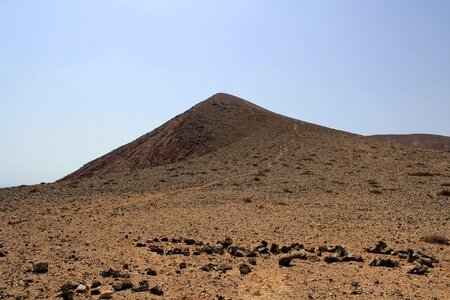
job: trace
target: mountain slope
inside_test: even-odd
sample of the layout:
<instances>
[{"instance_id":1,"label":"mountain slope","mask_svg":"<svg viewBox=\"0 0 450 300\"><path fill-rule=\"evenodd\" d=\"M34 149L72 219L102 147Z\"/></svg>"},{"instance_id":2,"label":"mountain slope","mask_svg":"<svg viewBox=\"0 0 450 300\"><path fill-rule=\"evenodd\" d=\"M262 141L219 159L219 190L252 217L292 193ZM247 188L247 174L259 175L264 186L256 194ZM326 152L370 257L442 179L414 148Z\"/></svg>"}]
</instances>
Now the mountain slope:
<instances>
[{"instance_id":1,"label":"mountain slope","mask_svg":"<svg viewBox=\"0 0 450 300\"><path fill-rule=\"evenodd\" d=\"M186 160L204 155L220 148L231 144L252 134L268 124L274 119L282 117L268 111L242 99L227 94L219 93L198 104L184 113L174 118L151 132L146 134L126 145L122 146L103 156L85 165L75 172L63 178L62 180L69 180L109 174L158 166Z\"/></svg>"},{"instance_id":2,"label":"mountain slope","mask_svg":"<svg viewBox=\"0 0 450 300\"><path fill-rule=\"evenodd\" d=\"M393 134L389 135L374 135L370 137L372 137L381 140L419 147L433 149L437 150L450 151L450 137L438 135L426 134Z\"/></svg>"}]
</instances>

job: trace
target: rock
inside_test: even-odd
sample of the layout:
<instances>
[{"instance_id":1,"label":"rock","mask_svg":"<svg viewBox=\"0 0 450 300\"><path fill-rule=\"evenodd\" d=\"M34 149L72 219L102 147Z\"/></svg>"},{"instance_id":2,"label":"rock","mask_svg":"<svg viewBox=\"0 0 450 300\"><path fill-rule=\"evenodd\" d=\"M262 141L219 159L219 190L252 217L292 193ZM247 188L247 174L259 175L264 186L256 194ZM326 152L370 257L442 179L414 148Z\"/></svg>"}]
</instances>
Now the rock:
<instances>
[{"instance_id":1,"label":"rock","mask_svg":"<svg viewBox=\"0 0 450 300\"><path fill-rule=\"evenodd\" d=\"M166 237L162 237L161 240L161 242L167 242L170 240Z\"/></svg>"},{"instance_id":2,"label":"rock","mask_svg":"<svg viewBox=\"0 0 450 300\"><path fill-rule=\"evenodd\" d=\"M148 250L151 252L157 253L159 255L163 255L165 250L160 247L156 245L150 245Z\"/></svg>"},{"instance_id":3,"label":"rock","mask_svg":"<svg viewBox=\"0 0 450 300\"><path fill-rule=\"evenodd\" d=\"M100 287L96 287L96 288L91 289L91 295L99 295L100 293Z\"/></svg>"},{"instance_id":4,"label":"rock","mask_svg":"<svg viewBox=\"0 0 450 300\"><path fill-rule=\"evenodd\" d=\"M182 250L182 254L185 256L190 256L190 249L189 248L185 248Z\"/></svg>"},{"instance_id":5,"label":"rock","mask_svg":"<svg viewBox=\"0 0 450 300\"><path fill-rule=\"evenodd\" d=\"M423 265L424 265L430 268L434 268L434 267L432 259L424 257L423 257L419 259L418 258L418 262L419 262Z\"/></svg>"},{"instance_id":6,"label":"rock","mask_svg":"<svg viewBox=\"0 0 450 300\"><path fill-rule=\"evenodd\" d=\"M280 266L289 267L292 260L292 257L289 255L284 255L282 256L281 256L279 260L279 264Z\"/></svg>"},{"instance_id":7,"label":"rock","mask_svg":"<svg viewBox=\"0 0 450 300\"><path fill-rule=\"evenodd\" d=\"M67 291L63 291L58 294L58 298L59 297L63 298L63 300L73 300L74 296L74 294L73 290L65 290Z\"/></svg>"},{"instance_id":8,"label":"rock","mask_svg":"<svg viewBox=\"0 0 450 300\"><path fill-rule=\"evenodd\" d=\"M80 284L76 289L75 291L78 293L86 293L88 289L88 287L86 285L82 284Z\"/></svg>"},{"instance_id":9,"label":"rock","mask_svg":"<svg viewBox=\"0 0 450 300\"><path fill-rule=\"evenodd\" d=\"M232 266L231 266L227 264L222 264L218 265L216 269L217 269L217 271L224 273L228 272L227 271L232 269Z\"/></svg>"},{"instance_id":10,"label":"rock","mask_svg":"<svg viewBox=\"0 0 450 300\"><path fill-rule=\"evenodd\" d=\"M342 261L349 262L347 261L363 262L364 260L361 256L353 254L354 253L349 253L344 257L342 257Z\"/></svg>"},{"instance_id":11,"label":"rock","mask_svg":"<svg viewBox=\"0 0 450 300\"><path fill-rule=\"evenodd\" d=\"M60 291L63 292L71 290L75 290L79 285L79 283L75 282L71 283L68 283L64 284L60 287Z\"/></svg>"},{"instance_id":12,"label":"rock","mask_svg":"<svg viewBox=\"0 0 450 300\"><path fill-rule=\"evenodd\" d=\"M240 274L245 275L250 273L251 272L251 268L246 264L241 264L239 268L240 272Z\"/></svg>"},{"instance_id":13,"label":"rock","mask_svg":"<svg viewBox=\"0 0 450 300\"><path fill-rule=\"evenodd\" d=\"M44 273L48 272L48 262L45 260L38 260L33 263L33 272L36 273Z\"/></svg>"},{"instance_id":14,"label":"rock","mask_svg":"<svg viewBox=\"0 0 450 300\"><path fill-rule=\"evenodd\" d=\"M339 245L335 247L335 251L334 251L339 257L343 257L347 256L348 253L346 249L343 245Z\"/></svg>"},{"instance_id":15,"label":"rock","mask_svg":"<svg viewBox=\"0 0 450 300\"><path fill-rule=\"evenodd\" d=\"M392 268L399 267L399 263L397 261L390 259L372 259L369 264L370 266L381 267L385 267Z\"/></svg>"},{"instance_id":16,"label":"rock","mask_svg":"<svg viewBox=\"0 0 450 300\"><path fill-rule=\"evenodd\" d=\"M150 293L156 295L160 296L163 295L163 290L161 286L162 285L157 285L155 286L150 289Z\"/></svg>"},{"instance_id":17,"label":"rock","mask_svg":"<svg viewBox=\"0 0 450 300\"><path fill-rule=\"evenodd\" d=\"M342 257L341 259L337 254L338 253L332 253L331 255L324 257L324 261L328 263L333 263L340 262L342 261Z\"/></svg>"},{"instance_id":18,"label":"rock","mask_svg":"<svg viewBox=\"0 0 450 300\"><path fill-rule=\"evenodd\" d=\"M140 281L137 287L133 287L132 290L132 292L144 292L149 290L149 284L147 280L144 280Z\"/></svg>"},{"instance_id":19,"label":"rock","mask_svg":"<svg viewBox=\"0 0 450 300\"><path fill-rule=\"evenodd\" d=\"M136 247L146 247L146 244L144 243L138 242L137 244L136 242Z\"/></svg>"},{"instance_id":20,"label":"rock","mask_svg":"<svg viewBox=\"0 0 450 300\"><path fill-rule=\"evenodd\" d=\"M416 265L415 266L408 270L409 275L410 274L421 275L426 275L424 274L428 273L428 267L426 265L422 265L422 264L418 262L414 264Z\"/></svg>"},{"instance_id":21,"label":"rock","mask_svg":"<svg viewBox=\"0 0 450 300\"><path fill-rule=\"evenodd\" d=\"M208 264L207 264L201 267L201 270L208 272L214 270L216 270L217 266L218 265L210 263Z\"/></svg>"},{"instance_id":22,"label":"rock","mask_svg":"<svg viewBox=\"0 0 450 300\"><path fill-rule=\"evenodd\" d=\"M280 250L281 253L285 253L286 254L290 252L291 248L290 246L282 246Z\"/></svg>"},{"instance_id":23,"label":"rock","mask_svg":"<svg viewBox=\"0 0 450 300\"><path fill-rule=\"evenodd\" d=\"M217 242L217 244L219 244L223 246L223 248L227 248L232 245L233 242L231 238L227 237L225 239Z\"/></svg>"},{"instance_id":24,"label":"rock","mask_svg":"<svg viewBox=\"0 0 450 300\"><path fill-rule=\"evenodd\" d=\"M91 288L96 288L101 286L101 282L97 280L94 280L91 285Z\"/></svg>"},{"instance_id":25,"label":"rock","mask_svg":"<svg viewBox=\"0 0 450 300\"><path fill-rule=\"evenodd\" d=\"M274 243L271 246L269 252L270 250L270 253L274 254L278 254L280 253L280 249L278 245Z\"/></svg>"},{"instance_id":26,"label":"rock","mask_svg":"<svg viewBox=\"0 0 450 300\"><path fill-rule=\"evenodd\" d=\"M251 265L256 265L257 263L256 259L254 258L249 258L248 260Z\"/></svg>"},{"instance_id":27,"label":"rock","mask_svg":"<svg viewBox=\"0 0 450 300\"><path fill-rule=\"evenodd\" d=\"M174 243L181 243L181 239L176 238L172 238L171 242Z\"/></svg>"},{"instance_id":28,"label":"rock","mask_svg":"<svg viewBox=\"0 0 450 300\"><path fill-rule=\"evenodd\" d=\"M146 274L152 276L157 276L157 272L153 269L150 268L146 270Z\"/></svg>"},{"instance_id":29,"label":"rock","mask_svg":"<svg viewBox=\"0 0 450 300\"><path fill-rule=\"evenodd\" d=\"M112 286L115 291L122 291L127 289L131 289L133 286L133 284L130 279L124 279L121 283L115 284L112 285Z\"/></svg>"},{"instance_id":30,"label":"rock","mask_svg":"<svg viewBox=\"0 0 450 300\"><path fill-rule=\"evenodd\" d=\"M100 299L111 299L113 297L114 291L111 289L107 289L103 290L100 290L99 300Z\"/></svg>"},{"instance_id":31,"label":"rock","mask_svg":"<svg viewBox=\"0 0 450 300\"><path fill-rule=\"evenodd\" d=\"M182 262L179 264L179 268L181 269L185 269L187 267L187 263L186 262Z\"/></svg>"},{"instance_id":32,"label":"rock","mask_svg":"<svg viewBox=\"0 0 450 300\"><path fill-rule=\"evenodd\" d=\"M313 247L309 247L305 250L308 252L313 253L315 252L315 248Z\"/></svg>"},{"instance_id":33,"label":"rock","mask_svg":"<svg viewBox=\"0 0 450 300\"><path fill-rule=\"evenodd\" d=\"M108 270L104 271L101 272L101 276L103 277L118 278L122 277L126 277L125 275L120 273L120 271L109 268Z\"/></svg>"},{"instance_id":34,"label":"rock","mask_svg":"<svg viewBox=\"0 0 450 300\"><path fill-rule=\"evenodd\" d=\"M381 254L393 254L395 251L387 246L387 244L383 241L379 241L375 246L374 248L367 248L366 251L370 253Z\"/></svg>"},{"instance_id":35,"label":"rock","mask_svg":"<svg viewBox=\"0 0 450 300\"><path fill-rule=\"evenodd\" d=\"M196 241L193 239L185 239L184 241L186 245L194 245Z\"/></svg>"},{"instance_id":36,"label":"rock","mask_svg":"<svg viewBox=\"0 0 450 300\"><path fill-rule=\"evenodd\" d=\"M245 257L246 255L247 250L245 248L236 246L232 246L230 247L229 247L228 251L230 254L230 255L238 257Z\"/></svg>"},{"instance_id":37,"label":"rock","mask_svg":"<svg viewBox=\"0 0 450 300\"><path fill-rule=\"evenodd\" d=\"M0 257L6 257L6 253L7 255L6 251L5 251L2 249L0 249Z\"/></svg>"},{"instance_id":38,"label":"rock","mask_svg":"<svg viewBox=\"0 0 450 300\"><path fill-rule=\"evenodd\" d=\"M247 251L246 256L247 257L253 258L257 256L257 253L254 251Z\"/></svg>"}]
</instances>

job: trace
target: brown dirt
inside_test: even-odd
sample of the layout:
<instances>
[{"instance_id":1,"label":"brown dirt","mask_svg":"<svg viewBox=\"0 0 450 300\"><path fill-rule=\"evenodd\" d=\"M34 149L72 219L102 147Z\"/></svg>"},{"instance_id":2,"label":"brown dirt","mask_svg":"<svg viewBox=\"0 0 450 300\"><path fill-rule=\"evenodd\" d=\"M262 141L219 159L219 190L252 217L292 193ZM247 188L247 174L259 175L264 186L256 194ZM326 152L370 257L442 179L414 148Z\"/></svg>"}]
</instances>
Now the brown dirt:
<instances>
[{"instance_id":1,"label":"brown dirt","mask_svg":"<svg viewBox=\"0 0 450 300\"><path fill-rule=\"evenodd\" d=\"M450 151L450 137L438 135L424 134L410 134L406 135L375 135L371 137L386 141L408 145L418 147L432 149L446 151Z\"/></svg>"},{"instance_id":2,"label":"brown dirt","mask_svg":"<svg viewBox=\"0 0 450 300\"><path fill-rule=\"evenodd\" d=\"M450 248L447 244L428 243L424 237L434 235L448 238L450 217L449 197L440 193L450 185L450 153L387 143L282 117L260 110L265 125L243 130L238 139L230 132L223 145L214 140L214 149L200 156L146 169L125 168L125 172L106 175L102 172L91 178L63 181L58 183L5 189L0 190L0 247L7 255L0 258L0 299L55 299L59 288L66 282L100 280L105 288L121 280L101 277L101 272L110 267L129 274L134 285L145 278L151 285L162 284L164 297L153 296L148 292L134 293L129 290L114 293L113 299L223 299L450 299ZM229 236L235 244L251 250L263 240L280 245L301 243L306 247L316 247L307 260L294 260L291 267L280 267L277 262L281 255L263 254L257 256L251 273L242 276L238 270L241 263L248 263L248 258L234 257L230 253L192 256L192 251L198 247L169 242L155 242L166 251L188 247L191 255L161 255L148 251L149 237L188 238L213 244ZM407 274L411 264L398 256L367 253L364 249L373 246L382 239L394 250L421 249L440 260L426 275ZM343 243L347 249L363 258L365 262L350 262L326 263L316 250L321 245L335 246ZM399 268L374 267L369 265L371 258L391 258L401 263ZM33 261L39 259L49 260L49 271L43 275L29 272ZM225 273L200 270L207 263L227 264L233 268ZM98 299L98 295L76 294L73 299ZM157 276L146 275L146 268L156 269ZM187 262L187 268L179 270L179 262ZM136 247L137 242L146 243L145 247Z\"/></svg>"}]
</instances>

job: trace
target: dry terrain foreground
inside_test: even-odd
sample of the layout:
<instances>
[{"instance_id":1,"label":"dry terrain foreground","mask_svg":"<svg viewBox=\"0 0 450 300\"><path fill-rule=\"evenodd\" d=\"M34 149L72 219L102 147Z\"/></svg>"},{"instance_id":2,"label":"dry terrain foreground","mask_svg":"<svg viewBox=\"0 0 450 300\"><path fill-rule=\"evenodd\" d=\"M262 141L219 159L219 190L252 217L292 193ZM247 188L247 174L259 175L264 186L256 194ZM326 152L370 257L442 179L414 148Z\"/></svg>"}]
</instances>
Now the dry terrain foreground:
<instances>
[{"instance_id":1,"label":"dry terrain foreground","mask_svg":"<svg viewBox=\"0 0 450 300\"><path fill-rule=\"evenodd\" d=\"M0 299L98 299L102 297L119 299L450 299L450 248L446 239L450 234L450 153L394 144L326 128L276 115L230 95L217 94L149 134L102 157L56 183L0 189Z\"/></svg>"}]
</instances>

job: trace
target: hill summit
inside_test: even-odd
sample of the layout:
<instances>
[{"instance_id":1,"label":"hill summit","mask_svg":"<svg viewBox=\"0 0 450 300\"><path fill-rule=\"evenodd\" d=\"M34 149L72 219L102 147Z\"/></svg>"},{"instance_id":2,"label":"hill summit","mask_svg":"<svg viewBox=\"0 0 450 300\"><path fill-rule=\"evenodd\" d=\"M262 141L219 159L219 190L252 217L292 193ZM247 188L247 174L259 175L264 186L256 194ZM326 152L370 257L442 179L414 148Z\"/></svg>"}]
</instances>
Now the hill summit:
<instances>
[{"instance_id":1,"label":"hill summit","mask_svg":"<svg viewBox=\"0 0 450 300\"><path fill-rule=\"evenodd\" d=\"M73 180L77 179L148 168L182 161L205 155L220 148L231 144L246 137L261 128L268 125L274 118L279 119L284 117L271 112L240 98L224 93L218 93L201 102L182 114L177 116L161 126L131 142L118 148L103 156L88 163L73 173L66 176L61 180Z\"/></svg>"}]
</instances>

